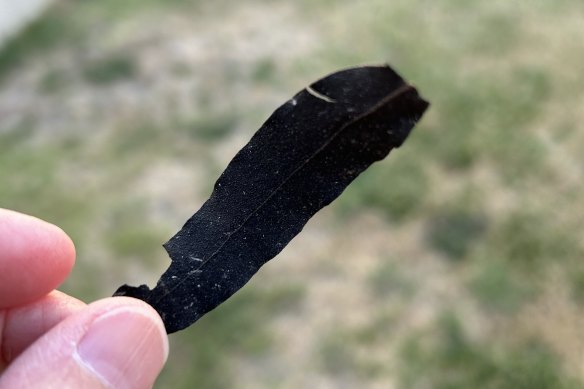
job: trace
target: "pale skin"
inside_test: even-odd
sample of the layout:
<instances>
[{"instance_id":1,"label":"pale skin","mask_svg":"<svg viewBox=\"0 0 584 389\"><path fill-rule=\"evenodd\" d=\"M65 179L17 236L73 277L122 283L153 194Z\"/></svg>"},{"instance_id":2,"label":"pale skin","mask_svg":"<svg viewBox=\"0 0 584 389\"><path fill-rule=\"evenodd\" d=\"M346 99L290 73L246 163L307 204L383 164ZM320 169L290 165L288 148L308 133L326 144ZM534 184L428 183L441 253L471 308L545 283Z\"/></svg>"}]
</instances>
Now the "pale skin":
<instances>
[{"instance_id":1,"label":"pale skin","mask_svg":"<svg viewBox=\"0 0 584 389\"><path fill-rule=\"evenodd\" d=\"M0 208L0 389L22 388L151 388L166 361L168 353L168 341L161 318L152 308L140 300L123 297L107 298L88 304L55 290L69 275L75 262L75 248L70 238L58 227L36 218Z\"/></svg>"}]
</instances>

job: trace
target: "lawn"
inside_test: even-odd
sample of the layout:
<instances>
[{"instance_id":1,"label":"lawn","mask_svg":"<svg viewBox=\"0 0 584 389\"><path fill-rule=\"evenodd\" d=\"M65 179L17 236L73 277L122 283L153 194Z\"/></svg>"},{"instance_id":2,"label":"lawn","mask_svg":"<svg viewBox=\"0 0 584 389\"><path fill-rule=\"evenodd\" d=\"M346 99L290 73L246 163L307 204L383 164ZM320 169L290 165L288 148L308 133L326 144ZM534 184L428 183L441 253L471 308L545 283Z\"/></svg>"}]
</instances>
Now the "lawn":
<instances>
[{"instance_id":1,"label":"lawn","mask_svg":"<svg viewBox=\"0 0 584 389\"><path fill-rule=\"evenodd\" d=\"M333 204L311 220L304 231L233 298L188 329L171 336L171 355L157 387L198 388L394 387L399 388L574 388L584 386L584 192L584 133L577 123L584 121L584 39L584 3L579 0L495 1L462 0L268 1L84 1L60 1L0 50L0 206L39 216L60 226L74 238L78 254L76 269L61 289L88 302L109 295L121 284L154 283L169 262L162 245L205 200L222 169L274 109L310 82L339 68L369 63L390 63L433 104L404 146L360 176Z\"/></svg>"}]
</instances>

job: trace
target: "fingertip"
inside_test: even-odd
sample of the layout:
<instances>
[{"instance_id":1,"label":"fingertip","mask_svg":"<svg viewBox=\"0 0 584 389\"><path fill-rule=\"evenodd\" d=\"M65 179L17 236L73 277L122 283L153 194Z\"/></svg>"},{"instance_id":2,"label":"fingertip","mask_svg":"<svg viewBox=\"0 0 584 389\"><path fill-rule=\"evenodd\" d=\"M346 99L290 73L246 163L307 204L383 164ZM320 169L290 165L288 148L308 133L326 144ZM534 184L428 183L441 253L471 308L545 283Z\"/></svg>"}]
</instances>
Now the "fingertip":
<instances>
[{"instance_id":1,"label":"fingertip","mask_svg":"<svg viewBox=\"0 0 584 389\"><path fill-rule=\"evenodd\" d=\"M62 283L73 268L75 261L75 247L69 236L59 227L35 217L4 209L0 209L0 308L12 307L31 302L45 295Z\"/></svg>"},{"instance_id":2,"label":"fingertip","mask_svg":"<svg viewBox=\"0 0 584 389\"><path fill-rule=\"evenodd\" d=\"M76 258L76 251L75 246L71 238L59 227L36 217L28 216L32 219L30 223L31 230L28 238L32 238L36 241L30 243L28 260L33 261L34 266L31 270L31 279L36 280L47 277L47 271L50 267L51 283L47 285L48 291L55 289L63 283L74 267Z\"/></svg>"},{"instance_id":3,"label":"fingertip","mask_svg":"<svg viewBox=\"0 0 584 389\"><path fill-rule=\"evenodd\" d=\"M9 363L20 354L34 342L56 325L70 316L84 309L88 305L75 298L58 291L52 291L47 295L36 301L16 308L5 311L4 323L3 330L0 335L0 359Z\"/></svg>"},{"instance_id":4,"label":"fingertip","mask_svg":"<svg viewBox=\"0 0 584 389\"><path fill-rule=\"evenodd\" d=\"M77 350L78 361L80 365L100 378L102 382L111 387L150 387L166 362L169 350L168 339L162 320L156 311L147 304L140 300L124 297L102 299L91 308L97 308L103 305L107 305L108 309L93 321L78 345Z\"/></svg>"},{"instance_id":5,"label":"fingertip","mask_svg":"<svg viewBox=\"0 0 584 389\"><path fill-rule=\"evenodd\" d=\"M105 299L95 302L61 322L31 346L15 360L0 378L0 387L4 384L9 388L12 383L25 382L42 382L51 387L102 387L133 388L152 387L166 360L168 353L168 340L161 318L151 307L139 300L123 297Z\"/></svg>"},{"instance_id":6,"label":"fingertip","mask_svg":"<svg viewBox=\"0 0 584 389\"><path fill-rule=\"evenodd\" d=\"M65 277L70 273L75 264L76 256L76 250L74 242L64 230L58 226L44 221L40 219L36 219L45 224L45 228L49 230L52 229L50 234L55 241L55 245L53 246L56 252L56 257L60 258L61 265L66 272Z\"/></svg>"},{"instance_id":7,"label":"fingertip","mask_svg":"<svg viewBox=\"0 0 584 389\"><path fill-rule=\"evenodd\" d=\"M106 304L111 307L118 305L137 308L141 314L147 317L155 325L163 340L164 361L166 361L168 357L169 349L168 337L164 323L158 312L150 305L142 300L130 297L122 296L118 296L112 297L105 298L93 303L97 305Z\"/></svg>"}]
</instances>

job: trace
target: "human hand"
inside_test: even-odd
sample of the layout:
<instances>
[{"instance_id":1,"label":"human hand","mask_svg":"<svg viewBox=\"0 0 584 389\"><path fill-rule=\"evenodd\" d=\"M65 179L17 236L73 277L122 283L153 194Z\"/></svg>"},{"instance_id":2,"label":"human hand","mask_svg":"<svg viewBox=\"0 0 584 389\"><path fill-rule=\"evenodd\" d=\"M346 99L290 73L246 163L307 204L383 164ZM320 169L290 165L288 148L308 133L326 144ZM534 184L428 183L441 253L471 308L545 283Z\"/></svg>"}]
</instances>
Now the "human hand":
<instances>
[{"instance_id":1,"label":"human hand","mask_svg":"<svg viewBox=\"0 0 584 389\"><path fill-rule=\"evenodd\" d=\"M168 356L168 341L163 323L158 315L150 306L139 300L125 297L106 298L88 305L55 289L71 271L75 260L75 249L69 237L59 228L38 219L11 211L0 209L0 389L23 388L151 388Z\"/></svg>"}]
</instances>

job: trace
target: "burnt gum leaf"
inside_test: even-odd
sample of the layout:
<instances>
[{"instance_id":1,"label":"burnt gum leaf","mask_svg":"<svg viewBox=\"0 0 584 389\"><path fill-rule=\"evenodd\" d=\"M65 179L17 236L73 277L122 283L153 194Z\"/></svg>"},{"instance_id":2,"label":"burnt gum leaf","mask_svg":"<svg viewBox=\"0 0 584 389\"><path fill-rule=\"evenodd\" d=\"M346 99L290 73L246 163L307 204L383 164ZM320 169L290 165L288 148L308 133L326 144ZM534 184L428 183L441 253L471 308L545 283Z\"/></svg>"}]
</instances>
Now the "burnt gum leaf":
<instances>
[{"instance_id":1,"label":"burnt gum leaf","mask_svg":"<svg viewBox=\"0 0 584 389\"><path fill-rule=\"evenodd\" d=\"M428 106L427 102L389 66L366 66L339 71L313 83L277 109L232 160L217 181L209 199L164 246L173 262L151 291L146 285L135 287L124 285L116 291L115 296L129 296L141 299L153 306L161 316L169 333L184 329L227 299L249 281L262 265L274 257L299 233L310 218L323 207L331 203L357 176L374 162L385 158L392 148L401 146Z\"/></svg>"}]
</instances>

